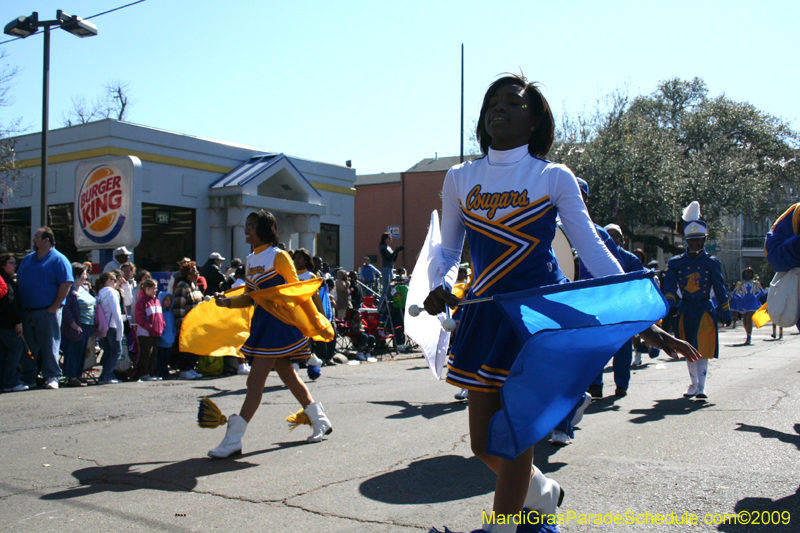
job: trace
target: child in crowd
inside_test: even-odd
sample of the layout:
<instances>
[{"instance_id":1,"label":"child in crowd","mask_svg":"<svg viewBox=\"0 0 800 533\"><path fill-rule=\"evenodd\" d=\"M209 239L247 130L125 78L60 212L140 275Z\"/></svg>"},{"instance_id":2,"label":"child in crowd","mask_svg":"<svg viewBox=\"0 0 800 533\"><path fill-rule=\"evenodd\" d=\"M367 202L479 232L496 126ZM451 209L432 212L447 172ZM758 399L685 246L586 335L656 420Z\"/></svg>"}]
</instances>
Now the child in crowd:
<instances>
[{"instance_id":1,"label":"child in crowd","mask_svg":"<svg viewBox=\"0 0 800 533\"><path fill-rule=\"evenodd\" d=\"M371 356L375 343L375 337L365 332L366 324L357 310L350 310L349 321L349 326L352 341L357 351L356 358L360 361L368 361L373 362L377 360Z\"/></svg>"},{"instance_id":2,"label":"child in crowd","mask_svg":"<svg viewBox=\"0 0 800 533\"><path fill-rule=\"evenodd\" d=\"M164 322L164 326L158 341L156 375L159 379L169 378L169 365L170 357L176 334L174 316L172 312L173 296L165 291L161 291L158 296L162 310L162 315Z\"/></svg>"},{"instance_id":3,"label":"child in crowd","mask_svg":"<svg viewBox=\"0 0 800 533\"><path fill-rule=\"evenodd\" d=\"M245 285L245 267L246 266L242 265L236 268L235 275L235 280L231 286L231 288L236 288L240 286Z\"/></svg>"},{"instance_id":4,"label":"child in crowd","mask_svg":"<svg viewBox=\"0 0 800 533\"><path fill-rule=\"evenodd\" d=\"M135 307L136 322L138 326L137 331L138 353L135 377L142 381L151 381L159 379L155 375L157 345L164 328L164 320L160 300L156 298L157 288L157 283L150 278L141 283L140 295Z\"/></svg>"},{"instance_id":5,"label":"child in crowd","mask_svg":"<svg viewBox=\"0 0 800 533\"><path fill-rule=\"evenodd\" d=\"M141 291L141 283L146 280L152 279L150 272L144 269L138 269L134 277L136 287L132 291L134 311L134 315L131 317L131 321L134 325L136 323L135 308L139 295Z\"/></svg>"}]
</instances>

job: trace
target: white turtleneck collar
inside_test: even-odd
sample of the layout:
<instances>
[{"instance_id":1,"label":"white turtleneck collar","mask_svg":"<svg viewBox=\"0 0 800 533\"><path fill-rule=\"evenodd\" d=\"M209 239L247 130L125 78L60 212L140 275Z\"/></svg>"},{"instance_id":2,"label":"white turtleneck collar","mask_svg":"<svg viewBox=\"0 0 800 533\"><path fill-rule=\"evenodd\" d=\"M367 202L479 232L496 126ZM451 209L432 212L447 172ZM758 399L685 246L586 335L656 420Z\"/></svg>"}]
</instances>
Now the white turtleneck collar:
<instances>
[{"instance_id":1,"label":"white turtleneck collar","mask_svg":"<svg viewBox=\"0 0 800 533\"><path fill-rule=\"evenodd\" d=\"M529 153L527 144L510 150L500 151L489 148L488 159L490 165L509 165L514 164L524 159Z\"/></svg>"}]
</instances>

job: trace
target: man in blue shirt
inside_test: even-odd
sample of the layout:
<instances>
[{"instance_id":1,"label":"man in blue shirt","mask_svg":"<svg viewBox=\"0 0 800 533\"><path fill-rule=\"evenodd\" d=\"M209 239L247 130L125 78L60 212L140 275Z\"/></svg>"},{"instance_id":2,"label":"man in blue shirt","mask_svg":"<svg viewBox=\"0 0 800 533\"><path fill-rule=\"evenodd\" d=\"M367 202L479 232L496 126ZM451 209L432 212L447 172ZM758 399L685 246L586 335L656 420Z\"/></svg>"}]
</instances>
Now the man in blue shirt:
<instances>
[{"instance_id":1,"label":"man in blue shirt","mask_svg":"<svg viewBox=\"0 0 800 533\"><path fill-rule=\"evenodd\" d=\"M22 369L21 380L31 387L35 386L38 370L37 357L41 358L42 375L46 381L45 387L49 389L58 389L58 380L62 374L58 362L61 331L62 307L74 280L71 265L67 258L55 249L55 239L52 230L47 227L40 227L33 236L33 251L24 258L19 266L17 275L21 301L25 311L24 315L23 332L33 358L23 357L21 361Z\"/></svg>"},{"instance_id":2,"label":"man in blue shirt","mask_svg":"<svg viewBox=\"0 0 800 533\"><path fill-rule=\"evenodd\" d=\"M381 271L371 264L371 261L369 257L364 257L363 265L360 269L360 277L363 283L367 286L374 291L375 289L375 283L376 277L381 275Z\"/></svg>"}]
</instances>

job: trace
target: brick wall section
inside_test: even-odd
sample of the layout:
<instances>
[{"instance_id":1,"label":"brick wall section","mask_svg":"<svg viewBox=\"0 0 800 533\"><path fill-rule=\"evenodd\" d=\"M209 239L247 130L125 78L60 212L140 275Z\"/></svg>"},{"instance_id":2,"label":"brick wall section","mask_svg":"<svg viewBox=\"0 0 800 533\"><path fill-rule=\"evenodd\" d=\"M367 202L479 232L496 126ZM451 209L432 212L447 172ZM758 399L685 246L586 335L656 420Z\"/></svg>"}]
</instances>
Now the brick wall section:
<instances>
[{"instance_id":1,"label":"brick wall section","mask_svg":"<svg viewBox=\"0 0 800 533\"><path fill-rule=\"evenodd\" d=\"M391 225L397 225L402 226L402 205L401 182L381 184L365 185L356 187L354 222L355 226L354 237L354 268L360 268L366 255L378 255L380 235ZM402 238L398 241L393 241L392 248L404 243ZM380 261L379 257L375 267L380 268ZM401 237L405 234L401 229Z\"/></svg>"},{"instance_id":2,"label":"brick wall section","mask_svg":"<svg viewBox=\"0 0 800 533\"><path fill-rule=\"evenodd\" d=\"M411 172L402 174L405 196L405 234L406 238L405 263L401 265L411 272L427 235L431 212L436 209L441 220L441 193L446 171L437 171L433 172Z\"/></svg>"},{"instance_id":3,"label":"brick wall section","mask_svg":"<svg viewBox=\"0 0 800 533\"><path fill-rule=\"evenodd\" d=\"M441 214L441 191L446 171L435 172L420 172L402 173L400 182L384 184L357 186L357 193L355 199L355 223L354 264L360 267L365 255L377 255L380 236L389 225L401 225L401 239L392 241L392 248L405 244L406 248L394 266L412 270L427 234L431 211L435 209ZM380 258L376 266L380 269Z\"/></svg>"}]
</instances>

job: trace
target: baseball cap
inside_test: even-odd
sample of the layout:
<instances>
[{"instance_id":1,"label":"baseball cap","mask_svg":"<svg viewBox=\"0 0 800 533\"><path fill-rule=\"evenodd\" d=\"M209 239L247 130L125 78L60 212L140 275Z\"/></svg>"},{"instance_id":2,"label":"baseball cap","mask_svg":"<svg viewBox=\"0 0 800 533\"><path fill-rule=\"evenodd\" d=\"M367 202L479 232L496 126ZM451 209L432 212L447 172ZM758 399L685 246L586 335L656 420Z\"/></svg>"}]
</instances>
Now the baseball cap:
<instances>
[{"instance_id":1,"label":"baseball cap","mask_svg":"<svg viewBox=\"0 0 800 533\"><path fill-rule=\"evenodd\" d=\"M225 260L225 258L220 255L220 254L216 252L209 254L209 259L214 259Z\"/></svg>"},{"instance_id":2,"label":"baseball cap","mask_svg":"<svg viewBox=\"0 0 800 533\"><path fill-rule=\"evenodd\" d=\"M121 255L128 255L128 256L132 255L132 252L128 250L125 246L121 246L123 247L116 248L114 251L114 256Z\"/></svg>"},{"instance_id":3,"label":"baseball cap","mask_svg":"<svg viewBox=\"0 0 800 533\"><path fill-rule=\"evenodd\" d=\"M579 177L575 177L579 185L580 190L587 196L589 195L589 187L588 182L583 179Z\"/></svg>"}]
</instances>

